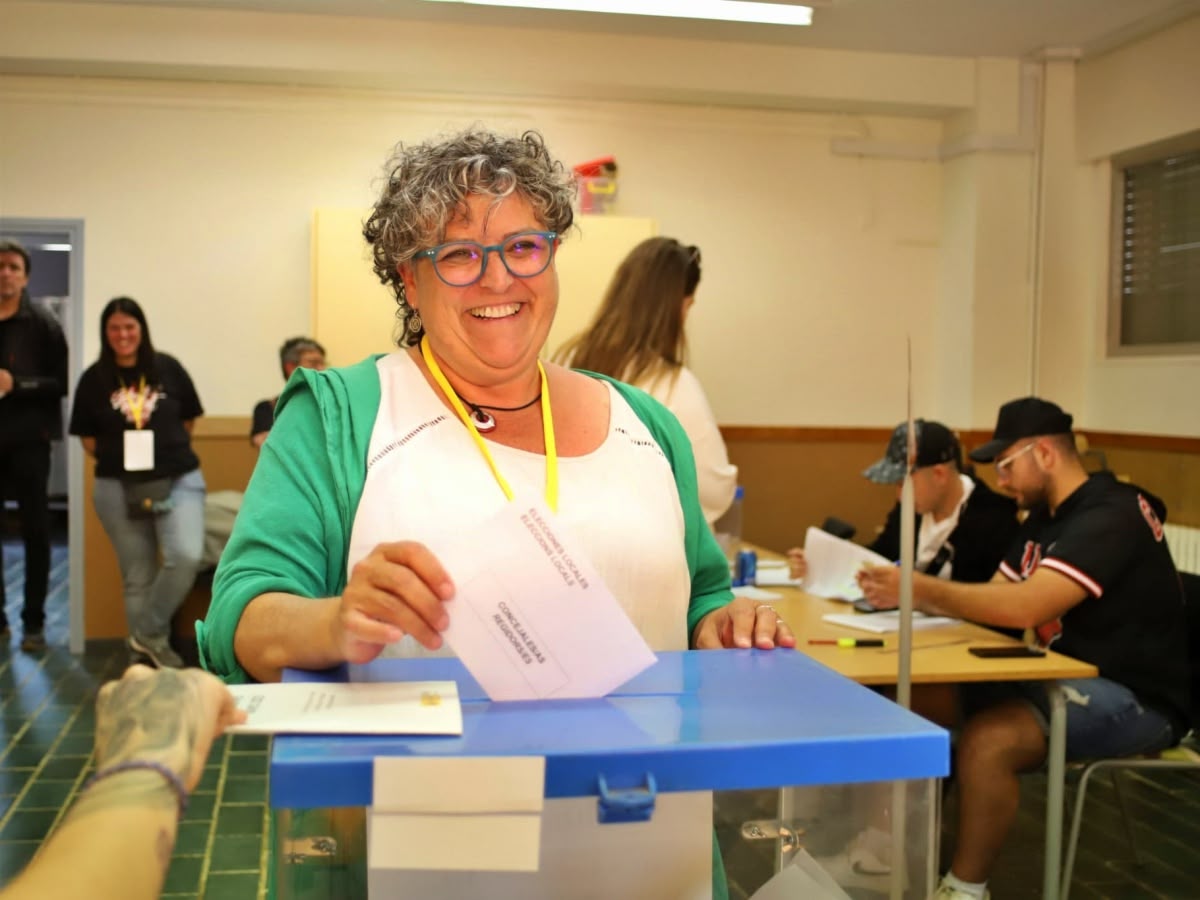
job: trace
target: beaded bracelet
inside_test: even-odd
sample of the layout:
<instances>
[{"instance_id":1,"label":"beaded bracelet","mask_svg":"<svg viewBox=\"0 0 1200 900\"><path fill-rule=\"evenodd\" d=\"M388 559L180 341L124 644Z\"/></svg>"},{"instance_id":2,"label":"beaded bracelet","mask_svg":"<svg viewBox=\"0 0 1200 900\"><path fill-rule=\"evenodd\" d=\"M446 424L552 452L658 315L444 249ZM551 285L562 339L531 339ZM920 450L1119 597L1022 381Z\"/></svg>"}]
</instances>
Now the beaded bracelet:
<instances>
[{"instance_id":1,"label":"beaded bracelet","mask_svg":"<svg viewBox=\"0 0 1200 900\"><path fill-rule=\"evenodd\" d=\"M99 770L90 777L81 790L81 794L100 781L110 776L130 771L145 770L156 772L163 776L176 795L179 808L179 818L182 819L186 811L188 803L188 794L180 777L168 767L158 762L147 760L129 760Z\"/></svg>"}]
</instances>

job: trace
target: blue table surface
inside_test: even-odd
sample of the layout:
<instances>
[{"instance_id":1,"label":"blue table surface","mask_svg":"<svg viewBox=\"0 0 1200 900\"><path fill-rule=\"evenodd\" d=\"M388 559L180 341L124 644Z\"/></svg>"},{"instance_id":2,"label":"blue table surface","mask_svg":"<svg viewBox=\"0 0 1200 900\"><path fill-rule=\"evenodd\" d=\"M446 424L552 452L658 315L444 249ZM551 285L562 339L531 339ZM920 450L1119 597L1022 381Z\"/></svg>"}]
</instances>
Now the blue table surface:
<instances>
[{"instance_id":1,"label":"blue table surface","mask_svg":"<svg viewBox=\"0 0 1200 900\"><path fill-rule=\"evenodd\" d=\"M375 757L422 755L449 756L537 755L546 757L546 797L595 796L599 773L615 788L642 784L648 771L654 774L659 791L725 790L942 777L949 769L949 737L944 731L796 651L727 650L659 653L657 663L605 698L589 700L492 703L458 659L390 659L323 672L287 671L285 681L385 681L452 680L458 683L464 724L462 736L278 736L273 743L270 773L270 804L278 809L370 805Z\"/></svg>"}]
</instances>

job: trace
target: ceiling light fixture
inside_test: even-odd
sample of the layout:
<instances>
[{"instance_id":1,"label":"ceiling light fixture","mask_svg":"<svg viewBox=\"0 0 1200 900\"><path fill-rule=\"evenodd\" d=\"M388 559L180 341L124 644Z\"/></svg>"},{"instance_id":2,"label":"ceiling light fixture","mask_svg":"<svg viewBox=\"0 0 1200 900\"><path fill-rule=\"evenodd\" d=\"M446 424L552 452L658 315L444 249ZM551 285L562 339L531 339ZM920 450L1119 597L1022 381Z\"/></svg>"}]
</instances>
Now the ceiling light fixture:
<instances>
[{"instance_id":1,"label":"ceiling light fixture","mask_svg":"<svg viewBox=\"0 0 1200 900\"><path fill-rule=\"evenodd\" d=\"M812 25L812 7L744 0L428 0L428 2L461 3L499 7L623 14L803 26Z\"/></svg>"}]
</instances>

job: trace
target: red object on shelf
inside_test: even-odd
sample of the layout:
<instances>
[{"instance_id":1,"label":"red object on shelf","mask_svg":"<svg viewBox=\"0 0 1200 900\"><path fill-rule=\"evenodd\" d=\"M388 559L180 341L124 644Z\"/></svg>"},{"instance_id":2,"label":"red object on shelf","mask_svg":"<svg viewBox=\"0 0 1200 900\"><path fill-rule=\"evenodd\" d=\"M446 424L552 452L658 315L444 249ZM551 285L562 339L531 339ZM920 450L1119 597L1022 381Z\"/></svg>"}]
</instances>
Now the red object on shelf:
<instances>
[{"instance_id":1,"label":"red object on shelf","mask_svg":"<svg viewBox=\"0 0 1200 900\"><path fill-rule=\"evenodd\" d=\"M578 177L580 213L603 213L605 207L615 199L617 190L617 165L614 156L604 156L575 165L572 170Z\"/></svg>"},{"instance_id":2,"label":"red object on shelf","mask_svg":"<svg viewBox=\"0 0 1200 900\"><path fill-rule=\"evenodd\" d=\"M608 155L578 164L573 167L573 171L579 176L588 178L597 177L614 177L617 170L615 157Z\"/></svg>"}]
</instances>

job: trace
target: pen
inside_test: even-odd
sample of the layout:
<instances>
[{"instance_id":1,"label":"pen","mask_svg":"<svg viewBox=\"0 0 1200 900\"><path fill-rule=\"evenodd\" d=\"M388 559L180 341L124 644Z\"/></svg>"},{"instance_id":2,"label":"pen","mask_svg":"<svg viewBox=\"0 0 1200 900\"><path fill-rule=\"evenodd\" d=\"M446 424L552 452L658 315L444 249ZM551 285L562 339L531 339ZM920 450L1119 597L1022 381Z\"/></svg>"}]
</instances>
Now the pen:
<instances>
[{"instance_id":1,"label":"pen","mask_svg":"<svg viewBox=\"0 0 1200 900\"><path fill-rule=\"evenodd\" d=\"M836 639L809 639L808 645L835 645L839 647L884 647L884 640L877 638L866 639L850 638L840 638Z\"/></svg>"}]
</instances>

